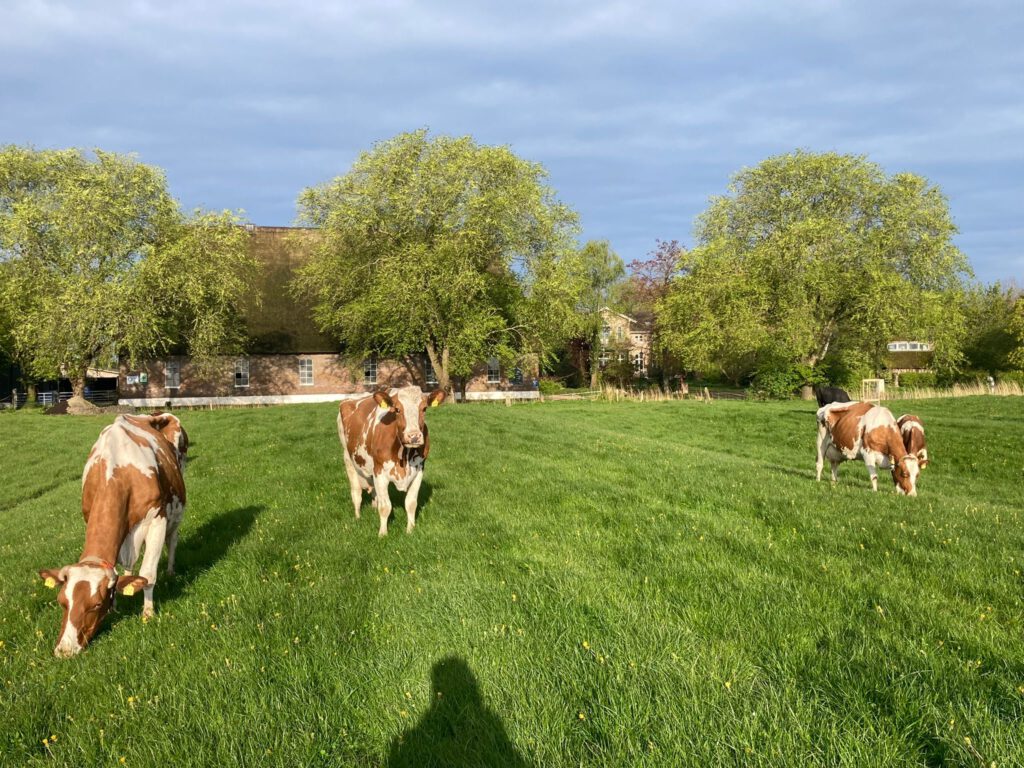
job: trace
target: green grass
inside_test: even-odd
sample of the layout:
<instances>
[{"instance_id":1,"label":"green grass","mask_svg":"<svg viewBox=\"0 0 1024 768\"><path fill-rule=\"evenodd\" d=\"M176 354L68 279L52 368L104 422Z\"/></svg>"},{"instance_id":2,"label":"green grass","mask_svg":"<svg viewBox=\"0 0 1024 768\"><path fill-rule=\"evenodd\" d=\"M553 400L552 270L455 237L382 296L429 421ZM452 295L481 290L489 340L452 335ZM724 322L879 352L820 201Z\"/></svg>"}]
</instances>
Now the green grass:
<instances>
[{"instance_id":1,"label":"green grass","mask_svg":"<svg viewBox=\"0 0 1024 768\"><path fill-rule=\"evenodd\" d=\"M177 577L157 584L155 621L140 622L141 597L127 600L86 652L69 661L52 658L60 608L33 572L77 560L82 541L79 477L88 450L107 418L0 415L0 764L7 765L238 765L665 765L1024 765L1024 402L1013 397L913 402L926 424L931 458L915 500L896 496L886 473L873 496L863 464L843 464L838 487L814 482L814 406L806 403L576 403L446 407L429 413L433 441L417 530L407 537L401 508L383 541L368 502L360 522L352 517L331 405L183 413L193 444Z\"/></svg>"}]
</instances>

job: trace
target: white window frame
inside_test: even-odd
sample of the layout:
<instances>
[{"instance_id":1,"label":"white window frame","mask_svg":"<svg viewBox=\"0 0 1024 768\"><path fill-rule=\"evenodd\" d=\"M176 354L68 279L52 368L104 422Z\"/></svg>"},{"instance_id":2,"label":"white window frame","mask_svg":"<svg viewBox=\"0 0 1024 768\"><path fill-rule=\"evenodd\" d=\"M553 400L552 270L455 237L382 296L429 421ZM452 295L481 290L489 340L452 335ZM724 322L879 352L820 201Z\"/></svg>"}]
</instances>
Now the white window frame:
<instances>
[{"instance_id":1,"label":"white window frame","mask_svg":"<svg viewBox=\"0 0 1024 768\"><path fill-rule=\"evenodd\" d=\"M378 378L378 364L376 355L374 354L364 360L363 365L363 383L366 385L376 385Z\"/></svg>"},{"instance_id":2,"label":"white window frame","mask_svg":"<svg viewBox=\"0 0 1024 768\"><path fill-rule=\"evenodd\" d=\"M250 385L250 379L249 358L239 358L235 360L234 375L234 388L248 388Z\"/></svg>"},{"instance_id":3,"label":"white window frame","mask_svg":"<svg viewBox=\"0 0 1024 768\"><path fill-rule=\"evenodd\" d=\"M164 362L165 389L180 389L180 361L169 359Z\"/></svg>"},{"instance_id":4,"label":"white window frame","mask_svg":"<svg viewBox=\"0 0 1024 768\"><path fill-rule=\"evenodd\" d=\"M493 357L488 359L487 364L487 384L500 384L501 378L500 362L495 358Z\"/></svg>"},{"instance_id":5,"label":"white window frame","mask_svg":"<svg viewBox=\"0 0 1024 768\"><path fill-rule=\"evenodd\" d=\"M314 386L314 376L313 361L311 357L301 357L298 361L298 377L300 386Z\"/></svg>"}]
</instances>

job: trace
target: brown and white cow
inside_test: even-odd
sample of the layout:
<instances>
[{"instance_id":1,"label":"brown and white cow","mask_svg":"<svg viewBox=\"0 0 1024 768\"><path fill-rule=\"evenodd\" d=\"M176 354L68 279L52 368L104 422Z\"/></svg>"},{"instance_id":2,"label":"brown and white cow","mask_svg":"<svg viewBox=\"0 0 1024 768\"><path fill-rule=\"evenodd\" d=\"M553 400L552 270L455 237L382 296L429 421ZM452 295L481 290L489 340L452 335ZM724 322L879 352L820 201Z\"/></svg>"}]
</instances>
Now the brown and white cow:
<instances>
[{"instance_id":1,"label":"brown and white cow","mask_svg":"<svg viewBox=\"0 0 1024 768\"><path fill-rule=\"evenodd\" d=\"M337 423L356 519L360 517L363 490L369 490L380 517L379 536L387 535L387 522L392 509L388 490L389 484L394 484L398 490L406 492L407 533L413 531L420 487L422 481L425 462L429 452L429 438L424 416L427 407L440 405L446 397L441 389L425 395L416 385L399 389L380 390L364 398L343 401L340 405Z\"/></svg>"},{"instance_id":2,"label":"brown and white cow","mask_svg":"<svg viewBox=\"0 0 1024 768\"><path fill-rule=\"evenodd\" d=\"M115 593L130 595L140 588L145 590L143 618L153 616L153 588L156 582L158 562L166 539L168 546L168 575L173 574L175 551L186 498L182 472L188 445L188 437L175 415L165 413L148 415L122 415L102 431L89 456L83 472L82 512L86 525L85 545L76 564L38 571L48 586L59 588L57 598L63 609L63 619L55 655L65 657L79 653L90 641L113 604ZM145 552L138 575L131 574L144 542ZM117 576L115 562L130 573Z\"/></svg>"},{"instance_id":3,"label":"brown and white cow","mask_svg":"<svg viewBox=\"0 0 1024 768\"><path fill-rule=\"evenodd\" d=\"M916 482L919 471L917 456L906 451L896 420L888 409L863 402L827 404L817 411L818 432L817 478L820 482L824 459L830 460L832 481L836 483L838 465L844 461L862 458L868 470L873 490L877 491L877 467L891 468L897 492L916 497Z\"/></svg>"},{"instance_id":4,"label":"brown and white cow","mask_svg":"<svg viewBox=\"0 0 1024 768\"><path fill-rule=\"evenodd\" d=\"M916 415L910 414L901 415L897 422L900 429L904 445L908 453L912 453L917 457L919 465L922 470L928 465L929 461L924 429L922 421Z\"/></svg>"}]
</instances>

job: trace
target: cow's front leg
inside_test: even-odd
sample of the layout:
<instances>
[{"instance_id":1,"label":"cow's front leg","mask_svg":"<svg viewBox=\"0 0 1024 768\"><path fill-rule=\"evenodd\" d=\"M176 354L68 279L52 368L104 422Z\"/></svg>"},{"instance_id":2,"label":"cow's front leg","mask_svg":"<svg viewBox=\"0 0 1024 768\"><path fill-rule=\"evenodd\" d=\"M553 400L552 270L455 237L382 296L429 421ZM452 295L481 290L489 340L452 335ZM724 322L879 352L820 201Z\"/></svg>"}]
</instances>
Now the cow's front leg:
<instances>
[{"instance_id":1,"label":"cow's front leg","mask_svg":"<svg viewBox=\"0 0 1024 768\"><path fill-rule=\"evenodd\" d=\"M183 518L184 510L184 505L177 501L173 501L173 508L168 509L166 535L168 554L166 574L172 577L175 573L175 562L178 539L179 528Z\"/></svg>"},{"instance_id":2,"label":"cow's front leg","mask_svg":"<svg viewBox=\"0 0 1024 768\"><path fill-rule=\"evenodd\" d=\"M147 585L144 589L144 603L142 615L144 620L151 618L154 614L153 591L157 578L157 568L164 544L167 527L167 517L157 516L149 524L145 539L145 550L139 574L147 579Z\"/></svg>"},{"instance_id":3,"label":"cow's front leg","mask_svg":"<svg viewBox=\"0 0 1024 768\"><path fill-rule=\"evenodd\" d=\"M874 462L866 458L865 463L867 467L873 492L877 492L877 485L878 481L877 476L877 468Z\"/></svg>"},{"instance_id":4,"label":"cow's front leg","mask_svg":"<svg viewBox=\"0 0 1024 768\"><path fill-rule=\"evenodd\" d=\"M392 509L388 491L389 479L386 474L380 473L374 476L374 489L376 500L376 504L380 520L379 536L386 536L387 532L387 522Z\"/></svg>"},{"instance_id":5,"label":"cow's front leg","mask_svg":"<svg viewBox=\"0 0 1024 768\"><path fill-rule=\"evenodd\" d=\"M423 477L422 470L415 475L409 486L406 494L405 505L407 516L407 524L406 533L411 533L415 525L418 502L418 495Z\"/></svg>"},{"instance_id":6,"label":"cow's front leg","mask_svg":"<svg viewBox=\"0 0 1024 768\"><path fill-rule=\"evenodd\" d=\"M823 468L825 447L824 444L826 437L825 427L819 426L819 430L817 442L816 478L820 482Z\"/></svg>"}]
</instances>

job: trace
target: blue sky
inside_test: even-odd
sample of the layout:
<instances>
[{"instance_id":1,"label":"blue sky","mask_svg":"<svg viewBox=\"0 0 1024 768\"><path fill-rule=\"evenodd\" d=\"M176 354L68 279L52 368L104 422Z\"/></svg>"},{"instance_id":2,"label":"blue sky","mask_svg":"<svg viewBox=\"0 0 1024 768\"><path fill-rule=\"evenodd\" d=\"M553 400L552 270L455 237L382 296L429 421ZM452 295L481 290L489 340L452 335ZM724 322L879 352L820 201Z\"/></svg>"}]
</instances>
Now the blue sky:
<instances>
[{"instance_id":1,"label":"blue sky","mask_svg":"<svg viewBox=\"0 0 1024 768\"><path fill-rule=\"evenodd\" d=\"M654 1L482 2L269 2L129 2L0 0L0 143L94 147L131 153L166 170L172 191L185 207L242 209L254 224L289 225L300 190L344 173L358 153L399 132L428 126L434 133L471 134L480 143L509 145L523 157L544 163L561 198L581 214L584 238L606 238L626 261L644 256L660 237L692 244L693 221L738 169L794 148L864 154L890 172L909 171L923 175L944 190L960 232L957 240L983 281L1024 277L1024 2L897 2L808 0L689 2Z\"/></svg>"}]
</instances>

